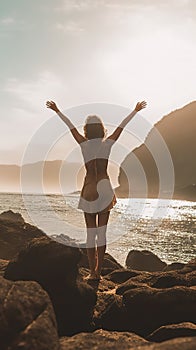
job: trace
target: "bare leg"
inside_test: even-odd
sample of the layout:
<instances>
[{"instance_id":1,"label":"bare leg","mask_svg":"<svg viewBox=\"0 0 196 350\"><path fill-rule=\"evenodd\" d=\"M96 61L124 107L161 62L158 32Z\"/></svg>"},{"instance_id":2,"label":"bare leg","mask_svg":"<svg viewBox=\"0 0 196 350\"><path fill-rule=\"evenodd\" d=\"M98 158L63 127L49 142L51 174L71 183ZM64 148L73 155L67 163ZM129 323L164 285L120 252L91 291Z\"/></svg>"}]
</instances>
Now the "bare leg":
<instances>
[{"instance_id":1,"label":"bare leg","mask_svg":"<svg viewBox=\"0 0 196 350\"><path fill-rule=\"evenodd\" d=\"M86 242L88 261L89 261L90 273L90 277L92 278L96 278L95 268L97 263L96 241L97 230L96 225L96 214L84 213L85 220L87 229L87 242Z\"/></svg>"},{"instance_id":2,"label":"bare leg","mask_svg":"<svg viewBox=\"0 0 196 350\"><path fill-rule=\"evenodd\" d=\"M108 211L108 212L100 214L98 214L98 218L97 237L97 264L95 269L97 277L100 277L102 267L106 248L106 235L107 225L110 213L110 211Z\"/></svg>"}]
</instances>

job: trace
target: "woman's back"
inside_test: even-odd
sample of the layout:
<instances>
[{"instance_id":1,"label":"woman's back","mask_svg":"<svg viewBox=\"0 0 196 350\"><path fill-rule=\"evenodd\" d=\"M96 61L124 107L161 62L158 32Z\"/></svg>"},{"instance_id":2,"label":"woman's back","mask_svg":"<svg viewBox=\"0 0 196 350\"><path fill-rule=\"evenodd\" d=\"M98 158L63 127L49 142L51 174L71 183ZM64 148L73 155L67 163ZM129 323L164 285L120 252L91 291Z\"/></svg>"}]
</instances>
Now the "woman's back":
<instances>
[{"instance_id":1,"label":"woman's back","mask_svg":"<svg viewBox=\"0 0 196 350\"><path fill-rule=\"evenodd\" d=\"M107 140L97 139L92 139L84 142L80 144L85 164L86 172L86 177L87 177L98 180L109 177L108 176L107 171L108 161L111 149L112 144L113 144L112 140L106 139Z\"/></svg>"}]
</instances>

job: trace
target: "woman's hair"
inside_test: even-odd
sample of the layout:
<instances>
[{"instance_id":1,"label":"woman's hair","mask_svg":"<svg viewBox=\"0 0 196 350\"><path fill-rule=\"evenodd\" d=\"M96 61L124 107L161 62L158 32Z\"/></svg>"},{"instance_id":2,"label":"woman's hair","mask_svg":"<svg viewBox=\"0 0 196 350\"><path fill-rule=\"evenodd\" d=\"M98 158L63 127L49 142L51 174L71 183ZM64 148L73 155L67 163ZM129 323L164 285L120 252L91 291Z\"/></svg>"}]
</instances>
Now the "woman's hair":
<instances>
[{"instance_id":1,"label":"woman's hair","mask_svg":"<svg viewBox=\"0 0 196 350\"><path fill-rule=\"evenodd\" d=\"M97 116L95 115L91 115L87 117L83 130L84 128L84 134L87 139L92 139L99 138L103 139L106 135L106 130L101 119Z\"/></svg>"}]
</instances>

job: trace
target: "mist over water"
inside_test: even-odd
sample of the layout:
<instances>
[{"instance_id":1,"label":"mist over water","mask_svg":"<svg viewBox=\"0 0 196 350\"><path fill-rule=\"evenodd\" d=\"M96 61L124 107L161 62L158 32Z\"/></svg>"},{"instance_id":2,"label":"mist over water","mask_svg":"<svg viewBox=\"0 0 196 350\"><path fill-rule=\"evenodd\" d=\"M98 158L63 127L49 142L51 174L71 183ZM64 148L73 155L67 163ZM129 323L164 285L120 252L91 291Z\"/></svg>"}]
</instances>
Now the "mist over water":
<instances>
[{"instance_id":1,"label":"mist over water","mask_svg":"<svg viewBox=\"0 0 196 350\"><path fill-rule=\"evenodd\" d=\"M191 259L196 256L196 203L187 201L134 198L130 199L121 199L117 198L117 203L111 212L107 232L107 236L108 244L107 251L115 257L120 263L124 265L127 254L132 249L149 250L155 253L163 260L168 263L177 261L182 262L187 262ZM0 193L0 212L11 210L15 212L20 212L26 221L37 226L49 235L58 234L56 235L64 234L80 242L85 242L86 236L85 222L83 216L83 212L77 209L78 195L63 196L50 194L46 195L28 194Z\"/></svg>"}]
</instances>

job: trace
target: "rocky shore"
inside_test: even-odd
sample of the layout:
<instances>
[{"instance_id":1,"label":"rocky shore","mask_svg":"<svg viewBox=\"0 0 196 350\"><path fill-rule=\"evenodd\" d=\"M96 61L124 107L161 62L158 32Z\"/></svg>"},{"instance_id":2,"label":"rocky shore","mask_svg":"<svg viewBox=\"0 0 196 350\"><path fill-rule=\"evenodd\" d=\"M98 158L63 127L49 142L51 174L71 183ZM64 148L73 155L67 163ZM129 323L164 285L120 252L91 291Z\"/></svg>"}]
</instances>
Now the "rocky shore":
<instances>
[{"instance_id":1,"label":"rocky shore","mask_svg":"<svg viewBox=\"0 0 196 350\"><path fill-rule=\"evenodd\" d=\"M89 272L86 251L84 247L63 244L49 237L41 230L25 222L20 214L10 211L0 214L0 350L62 350L83 349L87 350L112 349L117 350L140 349L145 350L166 349L192 350L196 348L196 259L186 264L176 263L168 265L152 253L147 251L130 251L126 260L126 268L122 266L110 255L106 253L102 273L103 278L98 282L87 282L84 278Z\"/></svg>"}]
</instances>

